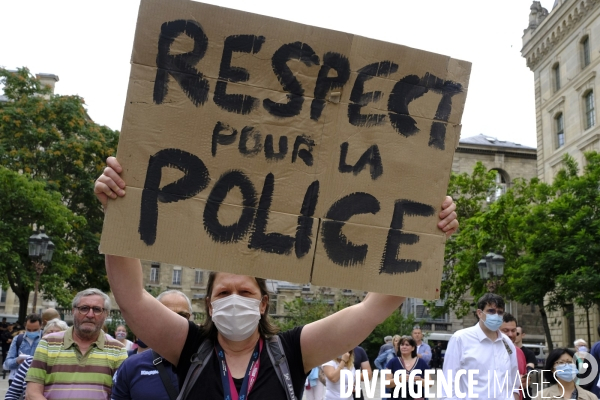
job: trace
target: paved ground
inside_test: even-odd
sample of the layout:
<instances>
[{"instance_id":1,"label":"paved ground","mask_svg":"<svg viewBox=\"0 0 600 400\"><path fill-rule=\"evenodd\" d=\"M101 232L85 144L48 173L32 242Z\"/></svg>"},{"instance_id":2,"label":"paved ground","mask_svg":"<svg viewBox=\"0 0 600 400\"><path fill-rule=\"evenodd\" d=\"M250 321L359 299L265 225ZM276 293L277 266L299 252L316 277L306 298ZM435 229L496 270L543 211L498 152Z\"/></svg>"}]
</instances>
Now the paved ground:
<instances>
[{"instance_id":1,"label":"paved ground","mask_svg":"<svg viewBox=\"0 0 600 400\"><path fill-rule=\"evenodd\" d=\"M0 374L0 399L4 399L6 392L8 388L8 374L5 376L7 376L6 379L2 379Z\"/></svg>"}]
</instances>

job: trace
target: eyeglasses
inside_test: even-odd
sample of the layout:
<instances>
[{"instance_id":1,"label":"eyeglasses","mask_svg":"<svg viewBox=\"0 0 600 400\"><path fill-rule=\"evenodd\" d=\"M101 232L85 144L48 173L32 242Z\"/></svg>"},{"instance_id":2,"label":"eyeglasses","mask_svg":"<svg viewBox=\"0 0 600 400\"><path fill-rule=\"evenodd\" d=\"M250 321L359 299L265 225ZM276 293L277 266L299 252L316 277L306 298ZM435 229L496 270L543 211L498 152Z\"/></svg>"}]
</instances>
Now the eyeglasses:
<instances>
[{"instance_id":1,"label":"eyeglasses","mask_svg":"<svg viewBox=\"0 0 600 400\"><path fill-rule=\"evenodd\" d=\"M191 315L189 312L181 311L176 313L181 316L187 320L189 320L189 319Z\"/></svg>"},{"instance_id":2,"label":"eyeglasses","mask_svg":"<svg viewBox=\"0 0 600 400\"><path fill-rule=\"evenodd\" d=\"M496 314L500 316L502 316L504 315L504 311L499 310L491 308L489 309L482 312L484 312L490 315L494 315Z\"/></svg>"},{"instance_id":3,"label":"eyeglasses","mask_svg":"<svg viewBox=\"0 0 600 400\"><path fill-rule=\"evenodd\" d=\"M559 360L554 363L555 368L556 367L563 368L569 365L574 365L576 364L572 361Z\"/></svg>"},{"instance_id":4,"label":"eyeglasses","mask_svg":"<svg viewBox=\"0 0 600 400\"><path fill-rule=\"evenodd\" d=\"M106 309L99 307L82 306L78 307L73 307L78 310L80 314L85 315L87 315L91 309L93 311L94 315L98 315L102 314L105 310Z\"/></svg>"}]
</instances>

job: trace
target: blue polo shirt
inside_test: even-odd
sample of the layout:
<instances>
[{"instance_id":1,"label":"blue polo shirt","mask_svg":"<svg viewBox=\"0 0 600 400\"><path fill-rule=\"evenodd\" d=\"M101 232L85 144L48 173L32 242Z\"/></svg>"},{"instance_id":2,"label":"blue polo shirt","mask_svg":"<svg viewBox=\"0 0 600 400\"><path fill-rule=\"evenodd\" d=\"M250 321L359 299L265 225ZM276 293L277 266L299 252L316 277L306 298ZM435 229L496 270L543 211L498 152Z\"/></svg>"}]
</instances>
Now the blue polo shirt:
<instances>
[{"instance_id":1,"label":"blue polo shirt","mask_svg":"<svg viewBox=\"0 0 600 400\"><path fill-rule=\"evenodd\" d=\"M131 356L123 362L113 377L112 400L151 400L155 399L160 400L169 399L168 393L164 386L159 374L158 370L153 363L153 353L150 349L141 353ZM177 375L173 372L171 364L167 361L163 360L165 366L174 387L178 392L179 389Z\"/></svg>"}]
</instances>

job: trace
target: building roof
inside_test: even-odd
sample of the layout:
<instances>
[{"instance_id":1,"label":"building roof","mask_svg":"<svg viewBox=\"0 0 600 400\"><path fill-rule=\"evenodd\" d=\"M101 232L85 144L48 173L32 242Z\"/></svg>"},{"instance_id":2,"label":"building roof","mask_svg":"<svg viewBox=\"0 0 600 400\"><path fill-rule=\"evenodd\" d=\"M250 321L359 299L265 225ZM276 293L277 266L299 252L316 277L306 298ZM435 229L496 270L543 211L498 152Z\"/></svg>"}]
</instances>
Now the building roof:
<instances>
[{"instance_id":1,"label":"building roof","mask_svg":"<svg viewBox=\"0 0 600 400\"><path fill-rule=\"evenodd\" d=\"M459 146L465 145L491 146L496 147L503 147L512 149L535 150L535 148L508 141L498 139L489 135L479 134L479 135L466 138L461 138L459 142Z\"/></svg>"}]
</instances>

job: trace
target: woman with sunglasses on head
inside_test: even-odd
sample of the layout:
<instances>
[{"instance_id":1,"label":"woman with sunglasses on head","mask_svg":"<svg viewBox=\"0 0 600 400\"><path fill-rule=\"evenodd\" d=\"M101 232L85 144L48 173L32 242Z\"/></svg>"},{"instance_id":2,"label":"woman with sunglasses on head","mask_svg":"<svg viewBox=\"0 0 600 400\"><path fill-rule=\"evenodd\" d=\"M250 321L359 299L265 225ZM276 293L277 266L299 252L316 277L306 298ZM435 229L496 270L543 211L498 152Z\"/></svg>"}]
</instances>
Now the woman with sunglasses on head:
<instances>
[{"instance_id":1,"label":"woman with sunglasses on head","mask_svg":"<svg viewBox=\"0 0 600 400\"><path fill-rule=\"evenodd\" d=\"M138 259L106 255L107 272L112 291L128 324L134 332L144 332L144 341L177 368L180 383L186 379L189 371L195 371L191 358L202 348L203 343L211 343L216 351L212 352L192 385L182 386L183 398L206 399L222 399L228 397L246 397L250 393L255 400L280 400L289 397L301 398L306 377L312 369L357 346L404 301L403 297L371 293L361 302L315 322L280 333L268 318L269 300L265 279L222 272L210 273L205 300L206 322L200 327L176 316L144 290L141 265ZM119 175L123 169L114 157L108 157L108 166L96 182L94 192L105 208L109 200L125 195L125 183ZM437 227L450 236L458 227L455 210L456 206L450 197L446 197L442 205ZM280 381L282 362L274 365L267 353L276 340L283 350L289 371Z\"/></svg>"},{"instance_id":2,"label":"woman with sunglasses on head","mask_svg":"<svg viewBox=\"0 0 600 400\"><path fill-rule=\"evenodd\" d=\"M538 389L535 399L549 398L558 399L568 399L597 400L597 397L592 393L582 388L574 382L577 378L578 370L574 360L575 353L571 350L567 348L556 348L548 355L544 369L543 380L552 384L551 386L542 389Z\"/></svg>"},{"instance_id":3,"label":"woman with sunglasses on head","mask_svg":"<svg viewBox=\"0 0 600 400\"><path fill-rule=\"evenodd\" d=\"M423 385L424 372L430 368L425 361L417 356L417 345L415 340L410 336L402 336L399 341L399 353L387 363L385 368L391 370L391 374L387 374L386 379L390 380L386 390L387 393L392 393L392 398L405 399L423 399L425 389ZM397 396L394 396L395 389L394 374L403 369L406 373L404 381L407 381L405 393L405 397L401 396L404 394L401 387L397 392ZM422 396L417 398L412 398L408 385L408 378L412 371L418 371L414 377L415 386L414 393L420 393L416 386L421 385L420 391Z\"/></svg>"},{"instance_id":4,"label":"woman with sunglasses on head","mask_svg":"<svg viewBox=\"0 0 600 400\"><path fill-rule=\"evenodd\" d=\"M345 393L349 391L347 387L341 387L342 383L341 374L342 370L348 370L353 377L355 375L354 360L354 354L352 349L351 351L345 353L330 361L324 364L323 365L323 369L326 379L326 391L324 400L339 400L346 397L342 397L340 393ZM350 381L346 380L344 384L348 385ZM351 393L354 390L350 390Z\"/></svg>"}]
</instances>

